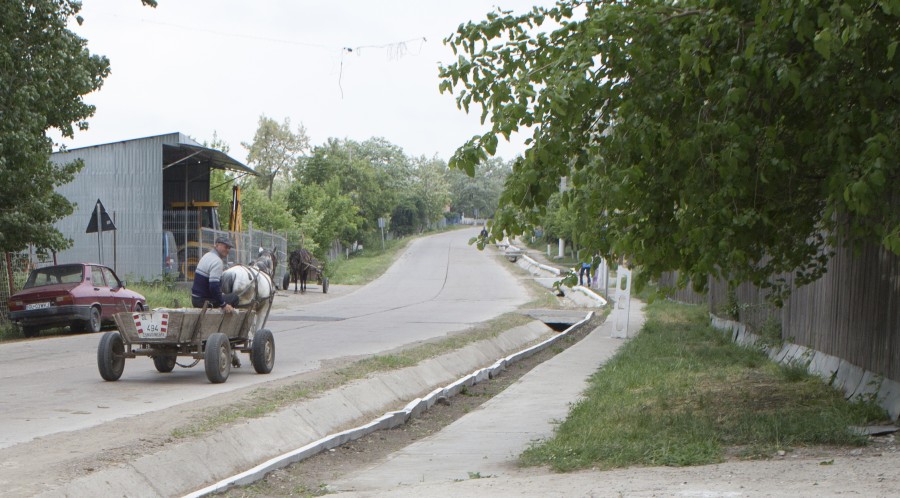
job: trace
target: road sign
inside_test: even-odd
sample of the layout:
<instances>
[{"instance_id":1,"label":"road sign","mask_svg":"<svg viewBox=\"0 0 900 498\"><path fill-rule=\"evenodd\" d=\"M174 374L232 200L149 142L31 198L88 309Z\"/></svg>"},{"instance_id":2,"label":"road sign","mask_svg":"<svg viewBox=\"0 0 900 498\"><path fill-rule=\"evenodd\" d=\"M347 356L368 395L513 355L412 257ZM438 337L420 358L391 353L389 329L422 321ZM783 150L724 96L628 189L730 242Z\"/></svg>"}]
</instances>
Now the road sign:
<instances>
[{"instance_id":1,"label":"road sign","mask_svg":"<svg viewBox=\"0 0 900 498\"><path fill-rule=\"evenodd\" d=\"M96 202L95 208L92 212L88 227L87 228L85 233L94 233L98 232L98 218L99 220L101 231L109 231L116 230L116 227L99 199Z\"/></svg>"}]
</instances>

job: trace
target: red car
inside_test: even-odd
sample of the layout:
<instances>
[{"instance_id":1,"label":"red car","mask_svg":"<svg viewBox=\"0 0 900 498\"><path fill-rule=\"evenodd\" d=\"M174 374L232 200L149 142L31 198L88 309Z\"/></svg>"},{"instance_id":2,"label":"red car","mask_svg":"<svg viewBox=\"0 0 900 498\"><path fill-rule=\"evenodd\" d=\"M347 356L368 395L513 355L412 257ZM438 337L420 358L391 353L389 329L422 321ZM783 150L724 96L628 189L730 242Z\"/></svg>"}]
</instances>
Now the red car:
<instances>
[{"instance_id":1,"label":"red car","mask_svg":"<svg viewBox=\"0 0 900 498\"><path fill-rule=\"evenodd\" d=\"M10 297L9 314L10 320L20 325L25 337L35 337L43 328L69 326L73 332L99 332L103 322L112 322L114 313L125 311L139 311L146 308L146 298L140 294L126 289L125 282L119 279L112 269L102 265L74 263L57 265L36 269L31 272L23 289Z\"/></svg>"}]
</instances>

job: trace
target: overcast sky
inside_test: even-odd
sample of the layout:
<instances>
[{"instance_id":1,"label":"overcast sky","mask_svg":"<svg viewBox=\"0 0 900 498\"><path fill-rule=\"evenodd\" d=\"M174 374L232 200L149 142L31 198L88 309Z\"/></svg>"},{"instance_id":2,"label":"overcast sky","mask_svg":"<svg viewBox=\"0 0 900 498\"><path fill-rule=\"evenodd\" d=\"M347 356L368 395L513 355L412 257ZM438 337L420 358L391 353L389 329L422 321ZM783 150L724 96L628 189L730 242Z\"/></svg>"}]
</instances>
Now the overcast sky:
<instances>
[{"instance_id":1,"label":"overcast sky","mask_svg":"<svg viewBox=\"0 0 900 498\"><path fill-rule=\"evenodd\" d=\"M85 0L82 14L85 24L71 28L88 41L89 51L109 57L112 71L102 88L84 99L98 108L87 131L76 133L75 140L64 141L68 149L180 131L201 142L211 140L214 132L230 146L230 156L245 162L246 150L240 143L252 141L261 114L280 122L289 117L293 129L302 122L314 146L331 137L360 141L379 136L403 148L407 155L448 158L464 141L486 129L479 124L479 112L468 115L457 109L452 95L438 92L438 65L455 60L450 49L442 43L463 22L482 19L496 6L521 12L536 4L553 4L548 1L417 0L353 1L252 0L160 0L157 9L142 7L139 0ZM497 154L507 160L524 151L521 135L508 144L501 139Z\"/></svg>"}]
</instances>

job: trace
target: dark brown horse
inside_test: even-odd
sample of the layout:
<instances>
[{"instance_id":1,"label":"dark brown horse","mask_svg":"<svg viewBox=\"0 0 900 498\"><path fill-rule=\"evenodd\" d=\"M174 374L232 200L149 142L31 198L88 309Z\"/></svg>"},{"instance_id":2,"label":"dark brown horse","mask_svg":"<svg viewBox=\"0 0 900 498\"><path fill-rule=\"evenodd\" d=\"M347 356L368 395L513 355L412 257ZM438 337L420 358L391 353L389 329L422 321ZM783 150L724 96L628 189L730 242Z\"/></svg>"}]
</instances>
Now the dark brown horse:
<instances>
[{"instance_id":1,"label":"dark brown horse","mask_svg":"<svg viewBox=\"0 0 900 498\"><path fill-rule=\"evenodd\" d=\"M295 282L295 294L298 290L298 282L300 292L305 292L307 281L312 271L317 271L313 265L315 260L310 252L305 249L298 249L291 253L289 259L289 266L290 270L289 275L285 274L283 288L287 291L291 281Z\"/></svg>"}]
</instances>

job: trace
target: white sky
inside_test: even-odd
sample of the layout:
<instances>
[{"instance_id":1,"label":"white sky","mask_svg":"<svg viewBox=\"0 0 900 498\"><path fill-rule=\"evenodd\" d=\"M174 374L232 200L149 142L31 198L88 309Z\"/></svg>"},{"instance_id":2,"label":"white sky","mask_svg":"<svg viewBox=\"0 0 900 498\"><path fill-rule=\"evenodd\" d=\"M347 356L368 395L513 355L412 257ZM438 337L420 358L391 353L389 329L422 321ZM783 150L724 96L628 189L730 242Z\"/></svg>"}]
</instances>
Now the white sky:
<instances>
[{"instance_id":1,"label":"white sky","mask_svg":"<svg viewBox=\"0 0 900 498\"><path fill-rule=\"evenodd\" d=\"M75 140L63 141L68 149L180 131L201 142L211 140L214 132L230 146L230 156L245 162L247 150L240 143L252 141L261 114L280 122L289 117L293 129L302 122L314 146L331 137L360 141L379 136L403 148L407 155L448 158L470 137L487 129L479 123L480 108L468 115L457 109L452 94L439 94L438 63L455 61L452 51L442 43L463 22L482 19L497 6L520 13L537 4L553 4L543 0L384 0L312 1L290 0L160 0L157 9L142 6L139 0L85 0L82 12L85 24L71 28L88 41L89 51L109 57L112 71L100 90L84 98L98 107L87 131L76 132ZM508 143L501 139L497 155L507 160L524 151L522 135Z\"/></svg>"}]
</instances>

